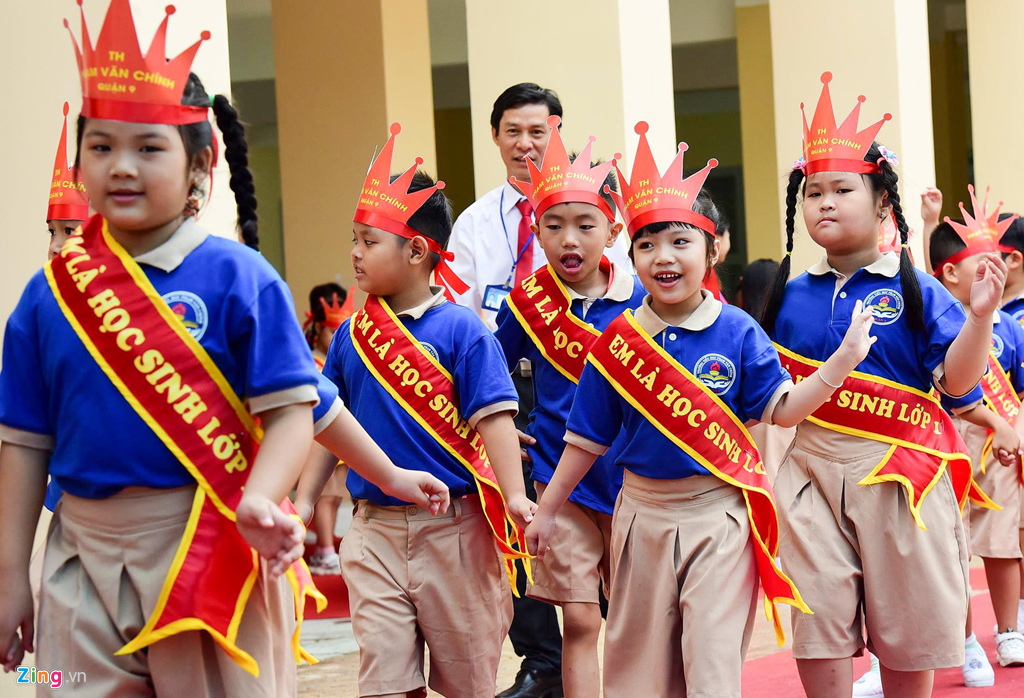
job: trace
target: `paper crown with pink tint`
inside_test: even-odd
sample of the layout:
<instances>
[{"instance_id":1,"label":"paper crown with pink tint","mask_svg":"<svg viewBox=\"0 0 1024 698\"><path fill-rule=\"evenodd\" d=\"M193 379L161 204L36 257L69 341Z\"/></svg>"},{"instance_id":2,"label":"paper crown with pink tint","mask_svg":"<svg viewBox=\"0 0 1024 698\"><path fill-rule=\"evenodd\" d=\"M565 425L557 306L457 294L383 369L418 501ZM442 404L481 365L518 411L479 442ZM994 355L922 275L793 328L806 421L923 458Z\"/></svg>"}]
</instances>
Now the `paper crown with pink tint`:
<instances>
[{"instance_id":1,"label":"paper crown with pink tint","mask_svg":"<svg viewBox=\"0 0 1024 698\"><path fill-rule=\"evenodd\" d=\"M66 18L64 24L71 34L77 59L83 96L82 116L120 121L182 125L200 122L207 119L208 106L181 105L181 101L194 58L202 42L210 38L210 32L202 31L200 39L169 61L166 55L166 36L169 17L176 12L173 5L166 6L164 19L159 26L145 55L141 51L129 0L111 0L96 45L92 44L84 14L81 9L81 45L76 41Z\"/></svg>"},{"instance_id":2,"label":"paper crown with pink tint","mask_svg":"<svg viewBox=\"0 0 1024 698\"><path fill-rule=\"evenodd\" d=\"M646 136L650 125L642 121L636 124L634 130L640 136L636 153L633 160L630 179L626 179L617 165L622 155L617 153L613 161L620 182L621 196L606 186L605 191L611 194L621 214L631 238L642 228L656 222L680 222L692 225L712 234L716 231L715 224L707 217L694 212L692 208L711 170L718 165L717 159L710 159L705 167L683 179L683 154L688 148L687 143L680 143L675 157L665 173L661 175L652 153Z\"/></svg>"},{"instance_id":3,"label":"paper crown with pink tint","mask_svg":"<svg viewBox=\"0 0 1024 698\"><path fill-rule=\"evenodd\" d=\"M89 215L89 199L84 185L79 180L77 168L69 164L67 152L67 116L69 112L69 105L66 101L63 106L64 120L56 156L49 196L46 220L86 220Z\"/></svg>"},{"instance_id":4,"label":"paper crown with pink tint","mask_svg":"<svg viewBox=\"0 0 1024 698\"><path fill-rule=\"evenodd\" d=\"M546 120L550 128L547 146L539 169L530 158L526 160L530 178L528 182L523 182L511 176L508 181L523 193L529 201L535 213L536 220L540 219L548 208L558 203L577 202L587 203L598 207L610 221L614 221L615 215L613 209L601 195L607 175L613 165L610 161L591 167L591 152L595 138L590 136L584 149L571 161L558 128L561 120L559 116L553 115Z\"/></svg>"},{"instance_id":5,"label":"paper crown with pink tint","mask_svg":"<svg viewBox=\"0 0 1024 698\"><path fill-rule=\"evenodd\" d=\"M968 213L962 201L957 204L964 218L964 223L944 217L944 221L951 226L965 244L965 248L952 255L936 266L933 273L939 278L946 264L955 264L972 255L988 252L1012 252L1015 248L1002 244L1001 239L1013 222L1018 218L1017 213L999 221L999 213L1003 202L999 202L994 211L988 213L988 202L989 188L987 187L984 201L980 205L977 199L974 186L969 184L968 189L974 215Z\"/></svg>"}]
</instances>

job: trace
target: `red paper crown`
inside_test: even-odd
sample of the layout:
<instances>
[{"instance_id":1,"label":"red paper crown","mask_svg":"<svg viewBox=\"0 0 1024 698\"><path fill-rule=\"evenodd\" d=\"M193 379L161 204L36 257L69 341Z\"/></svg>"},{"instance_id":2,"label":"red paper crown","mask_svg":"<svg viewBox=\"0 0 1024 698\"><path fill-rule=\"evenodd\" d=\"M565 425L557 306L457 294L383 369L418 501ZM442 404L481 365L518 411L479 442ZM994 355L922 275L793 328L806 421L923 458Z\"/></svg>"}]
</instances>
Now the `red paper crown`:
<instances>
[{"instance_id":1,"label":"red paper crown","mask_svg":"<svg viewBox=\"0 0 1024 698\"><path fill-rule=\"evenodd\" d=\"M547 209L554 205L569 202L587 203L598 207L611 222L615 219L614 210L601 195L605 179L613 164L608 162L591 167L591 153L594 137L590 136L584 149L571 162L559 132L560 117L552 114L547 121L550 127L548 142L540 169L527 157L527 165L530 175L529 182L521 182L513 176L508 181L524 194L532 206L538 221Z\"/></svg>"},{"instance_id":2,"label":"red paper crown","mask_svg":"<svg viewBox=\"0 0 1024 698\"><path fill-rule=\"evenodd\" d=\"M616 153L613 162L618 175L622 196L607 187L603 190L611 194L623 218L631 238L644 226L658 222L680 222L693 225L713 235L717 229L709 218L693 212L692 208L709 172L719 164L716 159L709 160L704 168L683 180L683 154L688 148L687 143L680 143L675 158L664 175L660 175L646 137L649 126L645 121L637 123L634 130L640 137L631 172L631 179L627 180L618 167L621 154Z\"/></svg>"},{"instance_id":3,"label":"red paper crown","mask_svg":"<svg viewBox=\"0 0 1024 698\"><path fill-rule=\"evenodd\" d=\"M353 220L409 239L420 237L425 240L429 250L441 256L441 261L435 270L435 279L445 287L445 296L452 300L451 290L462 295L470 288L447 266L454 258L454 254L442 248L437 242L408 226L408 220L437 190L444 189L445 183L439 180L434 186L411 192L409 188L418 166L423 163L423 158L417 157L413 165L391 183L390 176L395 138L401 131L401 124L393 123L390 127L390 138L371 165L364 183L354 215Z\"/></svg>"},{"instance_id":4,"label":"red paper crown","mask_svg":"<svg viewBox=\"0 0 1024 698\"><path fill-rule=\"evenodd\" d=\"M325 319L323 323L326 327L336 329L340 327L344 321L354 314L355 292L357 287L351 287L343 304L339 305L337 294L332 294L332 302L329 306L323 297L319 298L321 304L325 313Z\"/></svg>"},{"instance_id":5,"label":"red paper crown","mask_svg":"<svg viewBox=\"0 0 1024 698\"><path fill-rule=\"evenodd\" d=\"M857 126L861 105L866 99L863 95L859 96L857 103L845 121L837 129L828 85L832 78L830 71L820 75L823 86L809 129L807 123L803 102L800 106L803 117L803 163L801 168L805 176L821 171L835 171L871 174L880 172L878 163L865 161L864 157L885 121L891 120L891 114L887 113L877 122L857 133Z\"/></svg>"},{"instance_id":6,"label":"red paper crown","mask_svg":"<svg viewBox=\"0 0 1024 698\"><path fill-rule=\"evenodd\" d=\"M142 55L130 6L129 0L111 0L96 46L92 46L83 10L81 14L82 50L71 34L77 57L83 96L82 116L122 121L179 125L201 122L207 119L208 106L181 105L181 101L194 57L202 42L210 38L209 31L203 31L199 40L171 60L166 59L165 43L169 16L176 11L172 4L165 8L166 16L158 28L146 56ZM63 24L71 31L67 19ZM79 7L84 0L77 0Z\"/></svg>"},{"instance_id":7,"label":"red paper crown","mask_svg":"<svg viewBox=\"0 0 1024 698\"><path fill-rule=\"evenodd\" d=\"M1002 221L998 220L999 212L1003 202L999 202L994 212L988 215L988 198L989 188L987 188L984 202L980 207L976 197L973 185L969 183L968 188L972 204L974 216L968 214L961 200L958 205L966 223L951 220L947 215L943 220L948 223L964 242L966 247L944 260L936 266L933 273L939 279L946 264L956 264L966 258L978 254L988 252L1012 252L1015 248L1000 243L1002 237L1010 226L1019 216L1015 214Z\"/></svg>"},{"instance_id":8,"label":"red paper crown","mask_svg":"<svg viewBox=\"0 0 1024 698\"><path fill-rule=\"evenodd\" d=\"M66 101L63 106L64 120L57 151L49 197L46 220L74 220L85 221L89 216L89 201L84 184L78 181L78 169L69 165L67 154L67 116L69 112L69 105Z\"/></svg>"}]
</instances>

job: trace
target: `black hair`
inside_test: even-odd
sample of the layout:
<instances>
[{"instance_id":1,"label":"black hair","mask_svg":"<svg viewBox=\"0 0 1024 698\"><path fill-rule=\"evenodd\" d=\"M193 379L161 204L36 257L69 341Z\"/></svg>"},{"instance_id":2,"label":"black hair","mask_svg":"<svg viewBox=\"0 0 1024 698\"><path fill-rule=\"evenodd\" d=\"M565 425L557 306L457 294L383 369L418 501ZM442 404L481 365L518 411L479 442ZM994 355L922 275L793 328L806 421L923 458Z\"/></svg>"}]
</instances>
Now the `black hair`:
<instances>
[{"instance_id":1,"label":"black hair","mask_svg":"<svg viewBox=\"0 0 1024 698\"><path fill-rule=\"evenodd\" d=\"M453 216L451 203L439 188L432 194L408 220L407 225L425 237L435 242L444 250L450 237L453 225ZM416 171L408 189L409 193L433 187L437 182L421 169ZM439 254L430 252L431 270L440 263L441 258ZM399 246L404 246L409 240L398 235ZM401 175L393 174L389 179L392 183Z\"/></svg>"},{"instance_id":2,"label":"black hair","mask_svg":"<svg viewBox=\"0 0 1024 698\"><path fill-rule=\"evenodd\" d=\"M1024 254L1024 219L1017 218L1009 227L1002 237L1000 243L1014 248ZM1001 213L997 220L1001 222L1015 214L1010 213ZM1004 259L1007 253L1003 253Z\"/></svg>"},{"instance_id":3,"label":"black hair","mask_svg":"<svg viewBox=\"0 0 1024 698\"><path fill-rule=\"evenodd\" d=\"M942 221L931 233L929 254L931 266L937 275L941 273L940 265L946 260L966 247L966 245L950 224Z\"/></svg>"},{"instance_id":4,"label":"black hair","mask_svg":"<svg viewBox=\"0 0 1024 698\"><path fill-rule=\"evenodd\" d=\"M740 278L739 290L742 294L742 309L758 321L760 320L771 283L779 267L779 263L771 259L763 258L750 263L743 272Z\"/></svg>"},{"instance_id":5,"label":"black hair","mask_svg":"<svg viewBox=\"0 0 1024 698\"><path fill-rule=\"evenodd\" d=\"M652 223L640 228L632 238L629 253L630 260L634 259L633 247L637 240L648 235L652 235L668 229L679 228L690 228L701 231L704 235L707 250L706 261L708 272L714 271L712 261L716 236L704 230L683 222L670 221ZM710 219L717 232L719 228L720 212L710 196L705 190L701 190L696 197L692 208L693 212Z\"/></svg>"},{"instance_id":6,"label":"black hair","mask_svg":"<svg viewBox=\"0 0 1024 698\"><path fill-rule=\"evenodd\" d=\"M605 192L604 187L606 186L612 191L619 193L618 181L614 168L610 168L599 191L599 195L609 206L614 214L615 208L615 202L610 192ZM570 152L569 157L570 163L574 163L579 155L579 152ZM605 162L600 158L591 162L589 167L593 168Z\"/></svg>"},{"instance_id":7,"label":"black hair","mask_svg":"<svg viewBox=\"0 0 1024 698\"><path fill-rule=\"evenodd\" d=\"M244 127L237 111L228 98L222 95L209 96L197 75L190 73L184 89L181 104L193 106L211 106L224 144L224 158L228 163L230 171L229 185L235 196L237 212L238 229L243 242L252 249L259 250L257 203L253 176L248 166L248 147ZM212 127L207 119L196 123L177 126L184 144L189 169L194 157L204 149L213 145ZM77 141L76 164L80 155L85 119L80 113L77 124ZM189 192L190 198L205 194L199 186L194 186ZM198 208L186 202L186 208L190 215L198 212Z\"/></svg>"},{"instance_id":8,"label":"black hair","mask_svg":"<svg viewBox=\"0 0 1024 698\"><path fill-rule=\"evenodd\" d=\"M545 104L550 114L561 118L563 114L562 106L558 96L555 92L549 89L542 88L534 83L527 82L514 85L504 90L494 102L490 118L491 127L495 132L499 132L501 119L505 111L529 104Z\"/></svg>"},{"instance_id":9,"label":"black hair","mask_svg":"<svg viewBox=\"0 0 1024 698\"><path fill-rule=\"evenodd\" d=\"M332 305L335 295L339 305L344 303L347 297L347 291L338 284L333 282L316 285L309 291L309 310L311 322L305 329L306 340L312 349L316 340L316 328L314 323L323 323L326 319L325 309L319 300L323 299L328 305Z\"/></svg>"},{"instance_id":10,"label":"black hair","mask_svg":"<svg viewBox=\"0 0 1024 698\"><path fill-rule=\"evenodd\" d=\"M865 162L878 163L880 173L860 175L868 179L872 189L877 196L888 194L888 204L891 206L901 241L900 268L901 291L903 296L908 324L913 331L925 331L923 301L916 270L911 260L908 247L909 228L904 216L898 190L898 177L889 162L882 156L877 142L873 142L864 158ZM786 254L781 263L766 301L761 323L766 332L772 334L784 297L791 269L791 256L795 226L796 204L806 184L802 170L796 169L790 172L786 198Z\"/></svg>"},{"instance_id":11,"label":"black hair","mask_svg":"<svg viewBox=\"0 0 1024 698\"><path fill-rule=\"evenodd\" d=\"M721 236L725 232L730 229L730 222L727 217L723 211L718 212L719 217L718 222L716 226L716 236Z\"/></svg>"}]
</instances>

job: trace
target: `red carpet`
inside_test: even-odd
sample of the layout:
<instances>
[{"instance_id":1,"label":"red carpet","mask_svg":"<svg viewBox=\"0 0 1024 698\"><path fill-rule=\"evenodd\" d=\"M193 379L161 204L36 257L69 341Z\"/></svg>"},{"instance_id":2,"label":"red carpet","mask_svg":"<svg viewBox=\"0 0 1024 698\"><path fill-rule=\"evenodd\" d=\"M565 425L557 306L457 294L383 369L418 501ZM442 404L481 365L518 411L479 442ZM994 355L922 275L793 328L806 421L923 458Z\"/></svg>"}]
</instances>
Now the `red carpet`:
<instances>
[{"instance_id":1,"label":"red carpet","mask_svg":"<svg viewBox=\"0 0 1024 698\"><path fill-rule=\"evenodd\" d=\"M966 688L963 683L960 667L936 671L933 696L940 697L986 698L991 697L1021 698L1024 694L1024 667L1003 669L995 661L994 637L992 631L995 621L983 569L973 568L971 572L971 583L976 593L973 598L974 630L995 669L995 686L986 688ZM794 661L788 649L755 660L747 661L744 667L743 686L743 695L747 698L771 697L778 698L804 695ZM869 658L865 656L854 660L854 679L858 677L869 668Z\"/></svg>"},{"instance_id":2,"label":"red carpet","mask_svg":"<svg viewBox=\"0 0 1024 698\"><path fill-rule=\"evenodd\" d=\"M313 575L313 580L319 590L328 600L328 605L321 614L317 612L315 603L307 603L305 614L305 619L350 619L349 595L347 587L341 575ZM314 546L307 544L304 558L308 564L311 555L314 551ZM335 549L340 545L340 540L336 542Z\"/></svg>"}]
</instances>

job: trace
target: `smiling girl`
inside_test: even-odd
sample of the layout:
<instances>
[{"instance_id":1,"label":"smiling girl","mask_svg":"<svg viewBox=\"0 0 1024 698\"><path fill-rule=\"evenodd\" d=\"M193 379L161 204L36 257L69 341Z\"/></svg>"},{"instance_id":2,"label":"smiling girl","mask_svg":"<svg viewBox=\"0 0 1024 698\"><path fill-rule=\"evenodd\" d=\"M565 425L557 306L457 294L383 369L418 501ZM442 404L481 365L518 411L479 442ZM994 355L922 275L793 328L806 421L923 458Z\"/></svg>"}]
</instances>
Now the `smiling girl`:
<instances>
[{"instance_id":1,"label":"smiling girl","mask_svg":"<svg viewBox=\"0 0 1024 698\"><path fill-rule=\"evenodd\" d=\"M554 531L556 514L580 480L623 431L624 445L615 462L625 470L611 525L611 593L606 634L604 672L605 696L694 695L739 696L742 664L751 633L760 581L781 643L781 628L775 605L778 601L808 611L795 587L776 566L778 527L771 488L755 445L743 425L752 419L793 426L832 395L831 384L843 378L860 362L872 344L870 314L858 309L843 343L821 369L829 378L790 383L766 335L744 311L723 304L701 287L719 255L716 206L700 188L715 162L683 181L682 146L670 169L661 177L646 141L647 123L637 124L640 142L630 182L619 172L623 196L615 198L632 239L631 253L639 276L649 293L635 313L627 310L610 324L592 348L568 418L565 449L527 533L529 548L543 559ZM641 195L649 187L662 191L656 198Z\"/></svg>"},{"instance_id":2,"label":"smiling girl","mask_svg":"<svg viewBox=\"0 0 1024 698\"><path fill-rule=\"evenodd\" d=\"M995 310L1001 297L1006 267L996 254L979 261L970 292L970 314L933 278L912 267L907 242L909 230L900 205L894 154L872 141L889 115L858 133L855 127L860 106L837 128L825 72L824 87L810 127L804 126L804 153L790 176L787 197L787 252L768 299L762 323L777 344L785 366L801 382L848 337L850 309L864 305L874 316L876 344L855 375L846 378L817 369L822 380L843 390L798 427L796 440L775 481L782 518L782 567L803 590L814 615L793 615L793 653L808 697L850 695L853 657L863 652L865 630L868 645L880 660L885 694L913 698L931 694L932 669L963 664L963 631L968 598L966 545L959 508L972 490L970 462L955 427L930 391L933 387L955 398L971 392L985 371ZM803 191L803 218L811 238L825 249L826 257L788 284L798 194ZM892 212L902 241L901 254L878 252L878 228Z\"/></svg>"},{"instance_id":3,"label":"smiling girl","mask_svg":"<svg viewBox=\"0 0 1024 698\"><path fill-rule=\"evenodd\" d=\"M29 547L49 473L65 492L48 536L39 613L38 659L41 665L85 672L95 695L295 695L295 658L309 658L298 646L296 614L300 620L308 573L298 560L302 550L302 525L279 505L295 481L312 435L318 375L297 323L288 288L258 252L202 230L193 219L214 159L214 141L208 115L211 105L224 139L243 239L255 246L257 227L251 173L247 170L244 132L227 97L210 97L188 67L200 41L168 63L163 56L165 19L146 58L141 55L128 0L112 0L96 47L87 44L79 59L84 95L79 127L81 176L97 213L29 283L6 327L0 389L0 484L3 539L0 545L0 577L7 596L0 612L0 656L9 671L34 644L33 607L27 576ZM163 80L137 79L157 71Z\"/></svg>"}]
</instances>

